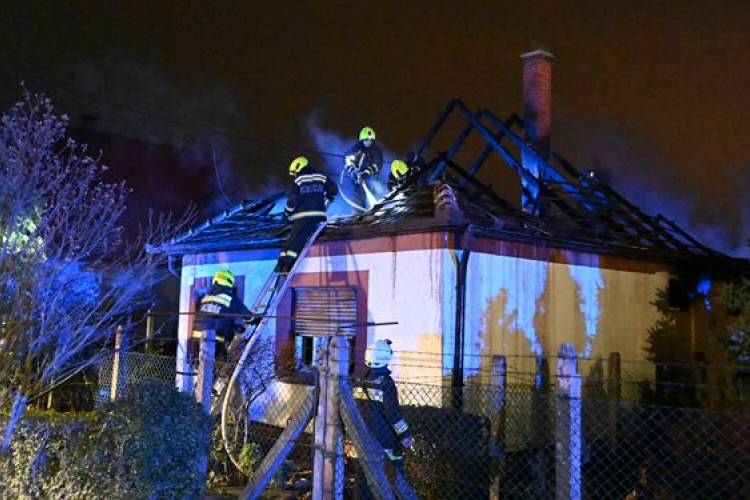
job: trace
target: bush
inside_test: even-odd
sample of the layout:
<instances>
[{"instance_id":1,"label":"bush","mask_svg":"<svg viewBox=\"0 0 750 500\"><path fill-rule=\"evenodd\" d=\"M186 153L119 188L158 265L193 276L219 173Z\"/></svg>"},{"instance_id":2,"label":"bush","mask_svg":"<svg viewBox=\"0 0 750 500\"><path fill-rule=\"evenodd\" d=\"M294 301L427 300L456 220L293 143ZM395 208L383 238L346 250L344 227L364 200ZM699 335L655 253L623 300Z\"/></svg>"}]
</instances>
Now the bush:
<instances>
[{"instance_id":1,"label":"bush","mask_svg":"<svg viewBox=\"0 0 750 500\"><path fill-rule=\"evenodd\" d=\"M221 424L216 424L213 430L211 455L209 460L208 481L209 488L221 490L225 486L236 486L247 482L247 480L254 472L260 464L263 457L261 446L253 442L243 443L241 440L233 443L233 453L240 467L240 471L235 467L226 451L221 431ZM229 421L233 423L231 417Z\"/></svg>"},{"instance_id":2,"label":"bush","mask_svg":"<svg viewBox=\"0 0 750 500\"><path fill-rule=\"evenodd\" d=\"M85 500L154 499L199 499L205 487L205 477L200 472L200 461L207 453L210 441L210 420L190 396L178 393L173 387L151 381L135 388L128 397L108 405L102 410L85 415L63 416L55 414L31 415L21 423L14 438L12 455L0 458L0 498Z\"/></svg>"},{"instance_id":3,"label":"bush","mask_svg":"<svg viewBox=\"0 0 750 500\"><path fill-rule=\"evenodd\" d=\"M412 450L406 453L405 462L407 477L422 500L464 498L488 498L491 464L489 453L490 425L488 419L456 410L422 406L402 406L403 414L410 426L412 435Z\"/></svg>"}]
</instances>

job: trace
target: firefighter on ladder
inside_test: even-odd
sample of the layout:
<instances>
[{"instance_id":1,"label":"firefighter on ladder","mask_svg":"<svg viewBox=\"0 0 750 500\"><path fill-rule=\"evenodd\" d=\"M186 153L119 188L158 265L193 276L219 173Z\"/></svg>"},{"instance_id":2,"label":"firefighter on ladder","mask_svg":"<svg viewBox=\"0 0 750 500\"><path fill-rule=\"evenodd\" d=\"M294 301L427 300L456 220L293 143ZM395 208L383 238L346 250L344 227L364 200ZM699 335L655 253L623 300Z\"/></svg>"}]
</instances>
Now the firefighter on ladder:
<instances>
[{"instance_id":1,"label":"firefighter on ladder","mask_svg":"<svg viewBox=\"0 0 750 500\"><path fill-rule=\"evenodd\" d=\"M252 319L252 314L239 297L235 286L235 277L229 270L219 270L214 274L211 286L205 295L200 299L198 307L198 314L195 319L192 335L192 341L194 345L190 350L192 356L196 352L206 329L214 329L216 337L215 359L226 362L227 352L227 347L231 342L236 332L244 331L243 314L248 322ZM229 314L238 316L220 316Z\"/></svg>"},{"instance_id":2,"label":"firefighter on ladder","mask_svg":"<svg viewBox=\"0 0 750 500\"><path fill-rule=\"evenodd\" d=\"M300 252L317 227L319 223L327 220L326 208L331 203L338 193L338 186L325 175L318 172L310 166L307 158L301 156L294 159L290 165L289 173L295 179L287 193L287 201L284 213L292 222L291 232L279 256L275 271L279 273L289 273Z\"/></svg>"},{"instance_id":3,"label":"firefighter on ladder","mask_svg":"<svg viewBox=\"0 0 750 500\"><path fill-rule=\"evenodd\" d=\"M378 196L381 189L376 179L383 163L383 156L381 148L377 145L375 132L370 126L366 126L361 129L359 136L359 141L349 148L344 155L344 169L342 173L342 185L344 174L348 174L348 186L353 198L345 200L357 211L363 212L369 209L366 190L370 192L374 197Z\"/></svg>"}]
</instances>

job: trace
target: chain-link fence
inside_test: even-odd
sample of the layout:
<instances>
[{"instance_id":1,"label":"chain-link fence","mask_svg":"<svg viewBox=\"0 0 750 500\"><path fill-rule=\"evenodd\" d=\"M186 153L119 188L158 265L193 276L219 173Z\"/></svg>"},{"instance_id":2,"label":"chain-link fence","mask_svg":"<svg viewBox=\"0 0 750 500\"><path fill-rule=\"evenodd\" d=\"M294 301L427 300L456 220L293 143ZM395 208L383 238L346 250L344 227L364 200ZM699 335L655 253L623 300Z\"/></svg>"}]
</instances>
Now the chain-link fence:
<instances>
[{"instance_id":1,"label":"chain-link fence","mask_svg":"<svg viewBox=\"0 0 750 500\"><path fill-rule=\"evenodd\" d=\"M595 399L585 394L580 400L557 395L552 391L541 393L531 386L475 387L459 390L429 385L400 382L398 386L402 409L412 431L412 448L405 451L406 477L421 499L538 499L561 498L605 499L683 498L700 499L750 499L750 411L727 412L649 404L642 401ZM250 470L269 452L313 386L275 381L246 408L251 418L232 429L231 435L250 446L245 456ZM302 495L311 489L314 447L313 421L295 441L293 451L277 470L270 488L280 490L295 490ZM338 479L345 498L361 499L356 456L344 456L345 474ZM344 448L349 448L345 431Z\"/></svg>"},{"instance_id":2,"label":"chain-link fence","mask_svg":"<svg viewBox=\"0 0 750 500\"><path fill-rule=\"evenodd\" d=\"M423 500L465 498L539 499L544 498L632 499L651 498L732 499L750 498L750 410L731 412L657 405L633 401L582 398L577 406L569 397L538 393L533 387L483 388L464 389L461 408L451 409L424 406L425 401L458 401L454 389L400 383L399 387L404 413L412 428L413 447L405 452L407 477ZM570 456L577 460L576 471L571 470ZM563 485L561 481L579 483Z\"/></svg>"},{"instance_id":3,"label":"chain-link fence","mask_svg":"<svg viewBox=\"0 0 750 500\"><path fill-rule=\"evenodd\" d=\"M642 379L632 380L580 379L580 397L561 390L560 379L553 377L544 384L510 384L456 388L402 381L397 383L402 410L412 432L412 447L404 452L406 478L421 499L535 499L566 498L635 500L684 498L736 500L750 498L750 407L744 405L733 411L712 410L707 394L713 394L714 401L734 386L717 386ZM258 467L284 433L315 391L316 370L289 379L269 378L251 392L251 398L228 407L232 413L227 420L227 435L238 462L248 474ZM175 358L124 352L116 364L114 352L99 364L97 402L109 400L119 372L118 391L126 391L143 379L159 379L171 384L175 378ZM291 452L276 469L269 489L295 492L301 499L310 493L313 477L315 416L293 440ZM349 437L345 428L343 439L335 454L344 460L344 473L335 476L345 499L362 499L358 459L352 454ZM681 405L689 392L695 405Z\"/></svg>"},{"instance_id":4,"label":"chain-link fence","mask_svg":"<svg viewBox=\"0 0 750 500\"><path fill-rule=\"evenodd\" d=\"M174 385L176 376L176 363L174 357L153 355L129 351L118 352L114 350L103 354L100 361L96 366L97 391L93 397L97 406L111 400L113 396L123 395L140 382L147 380L157 380Z\"/></svg>"}]
</instances>

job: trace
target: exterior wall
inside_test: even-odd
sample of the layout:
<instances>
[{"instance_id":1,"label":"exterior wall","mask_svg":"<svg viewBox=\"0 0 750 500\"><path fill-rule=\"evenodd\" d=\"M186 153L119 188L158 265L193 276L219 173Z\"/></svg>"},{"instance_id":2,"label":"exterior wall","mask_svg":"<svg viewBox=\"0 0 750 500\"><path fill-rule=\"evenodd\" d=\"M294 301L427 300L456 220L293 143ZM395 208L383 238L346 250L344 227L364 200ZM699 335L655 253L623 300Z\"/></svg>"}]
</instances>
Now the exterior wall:
<instances>
[{"instance_id":1,"label":"exterior wall","mask_svg":"<svg viewBox=\"0 0 750 500\"><path fill-rule=\"evenodd\" d=\"M439 248L444 244L440 233L426 233L343 242L328 242L313 246L293 277L292 288L297 283L309 286L316 282L324 286L338 286L357 285L367 290L366 317L359 320L374 323L399 323L395 325L368 326L366 331L367 345L376 339L389 338L394 341L394 359L391 367L396 378L438 383L442 377L442 333L453 329L453 297L455 285L450 279L443 281L443 268L450 256ZM217 270L227 268L245 283L243 300L250 307L275 265L278 251L271 249L194 255L183 258L180 311L186 312L191 310L192 295L191 290L196 279L212 276ZM179 330L180 348L178 352L178 371L186 371L186 345L190 335L191 315L184 314L180 317ZM277 322L271 321L265 331L269 338L277 336ZM447 319L444 307L451 313ZM363 279L368 283L354 282Z\"/></svg>"},{"instance_id":2,"label":"exterior wall","mask_svg":"<svg viewBox=\"0 0 750 500\"><path fill-rule=\"evenodd\" d=\"M536 355L554 356L561 342L572 342L581 356L606 358L611 352L619 352L624 360L643 360L648 330L660 316L652 304L657 290L668 286L668 273L658 265L557 250L524 244L481 240L475 242L469 261L466 310L464 376L487 384L491 381L493 356L507 355L511 371L528 373L528 378L509 382L531 382ZM367 291L366 316L359 321L399 324L367 326L367 344L381 338L393 339L395 352L392 368L397 379L439 384L450 380L454 349L456 281L459 252L455 251L453 237L444 233L424 233L339 242L325 242L313 246L294 278L300 284L318 283L322 286L360 286ZM274 267L278 251L271 249L186 256L183 262L180 311L191 311L191 288L196 278L209 277L219 269L228 268L244 283L243 301L250 307ZM184 363L185 344L190 334L191 316L183 315L180 320L180 356ZM270 341L278 336L277 328L286 328L282 321L270 323L266 331ZM652 369L644 362L644 373L631 373L627 375L653 377Z\"/></svg>"},{"instance_id":3,"label":"exterior wall","mask_svg":"<svg viewBox=\"0 0 750 500\"><path fill-rule=\"evenodd\" d=\"M477 252L471 255L468 273L465 375L489 383L493 356L506 355L509 372L524 374L514 379L509 379L509 383L529 383L533 380L536 356L555 356L561 343L571 342L580 356L595 358L607 358L611 352L619 352L622 359L630 361L645 360L645 348L649 330L661 316L653 304L658 289L667 289L669 276L667 272L647 264L603 261L596 256L560 251L552 255L518 257ZM653 368L645 363L640 367L631 364L628 376L653 378Z\"/></svg>"},{"instance_id":4,"label":"exterior wall","mask_svg":"<svg viewBox=\"0 0 750 500\"><path fill-rule=\"evenodd\" d=\"M441 308L446 302L445 287L442 279L446 256L438 247L442 245L439 233L424 234L384 237L346 242L332 242L314 246L297 272L295 279L302 279L304 275L334 273L356 270L360 273L366 272L368 297L366 321L372 323L398 322L397 325L371 326L367 328L367 345L378 339L388 338L394 341L394 358L391 366L395 378L406 379L439 380L442 375L441 366L441 333L445 331L445 316Z\"/></svg>"}]
</instances>

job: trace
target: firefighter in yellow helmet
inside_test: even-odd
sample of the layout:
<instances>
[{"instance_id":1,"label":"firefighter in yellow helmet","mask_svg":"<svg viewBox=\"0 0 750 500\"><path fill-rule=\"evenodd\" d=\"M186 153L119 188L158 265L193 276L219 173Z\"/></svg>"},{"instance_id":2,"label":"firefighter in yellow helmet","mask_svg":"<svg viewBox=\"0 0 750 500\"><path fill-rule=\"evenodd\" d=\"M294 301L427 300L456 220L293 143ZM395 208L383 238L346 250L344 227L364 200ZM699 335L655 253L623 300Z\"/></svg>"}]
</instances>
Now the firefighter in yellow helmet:
<instances>
[{"instance_id":1,"label":"firefighter in yellow helmet","mask_svg":"<svg viewBox=\"0 0 750 500\"><path fill-rule=\"evenodd\" d=\"M318 172L309 164L309 160L304 155L294 159L289 166L289 173L293 178L293 182L287 192L287 201L284 212L292 223L291 232L279 256L275 272L286 273L290 271L300 252L311 235L315 230L319 223L327 219L326 208L334 199L338 193L338 186L324 174Z\"/></svg>"},{"instance_id":2,"label":"firefighter in yellow helmet","mask_svg":"<svg viewBox=\"0 0 750 500\"><path fill-rule=\"evenodd\" d=\"M410 173L410 169L407 163L401 160L394 160L391 165L391 168L388 180L388 187L389 191L393 191L395 189L399 189L405 186L411 176Z\"/></svg>"},{"instance_id":3,"label":"firefighter in yellow helmet","mask_svg":"<svg viewBox=\"0 0 750 500\"><path fill-rule=\"evenodd\" d=\"M393 356L392 341L388 339L375 340L366 350L365 359L367 369L362 386L355 388L354 393L357 405L368 428L384 449L395 469L404 474L403 450L411 447L411 435L409 426L403 417L398 400L398 391L388 366ZM362 498L373 498L365 480L361 478Z\"/></svg>"},{"instance_id":4,"label":"firefighter in yellow helmet","mask_svg":"<svg viewBox=\"0 0 750 500\"><path fill-rule=\"evenodd\" d=\"M207 292L199 301L193 328L192 339L194 345L190 349L191 355L195 355L204 331L208 329L216 330L216 344L215 357L219 360L226 360L227 347L231 342L236 332L244 331L243 319L250 320L253 315L239 297L235 285L235 276L228 270L219 270L214 274L211 285Z\"/></svg>"},{"instance_id":5,"label":"firefighter in yellow helmet","mask_svg":"<svg viewBox=\"0 0 750 500\"><path fill-rule=\"evenodd\" d=\"M351 146L344 154L344 172L348 174L347 189L351 194L350 204L358 211L366 211L369 207L365 191L365 187L374 193L380 191L376 181L383 163L383 156L382 151L376 141L376 133L370 126L366 126L361 129L358 142Z\"/></svg>"},{"instance_id":6,"label":"firefighter in yellow helmet","mask_svg":"<svg viewBox=\"0 0 750 500\"><path fill-rule=\"evenodd\" d=\"M415 154L411 154L411 159L407 161L403 160L397 159L392 162L387 186L389 191L396 189L402 189L416 180L418 174L421 170L421 166L423 166L423 159Z\"/></svg>"}]
</instances>

